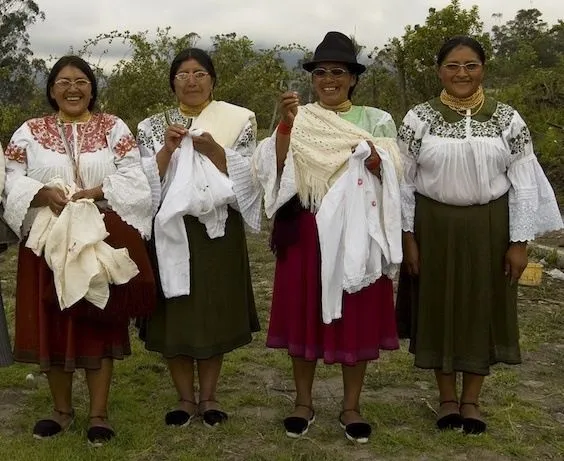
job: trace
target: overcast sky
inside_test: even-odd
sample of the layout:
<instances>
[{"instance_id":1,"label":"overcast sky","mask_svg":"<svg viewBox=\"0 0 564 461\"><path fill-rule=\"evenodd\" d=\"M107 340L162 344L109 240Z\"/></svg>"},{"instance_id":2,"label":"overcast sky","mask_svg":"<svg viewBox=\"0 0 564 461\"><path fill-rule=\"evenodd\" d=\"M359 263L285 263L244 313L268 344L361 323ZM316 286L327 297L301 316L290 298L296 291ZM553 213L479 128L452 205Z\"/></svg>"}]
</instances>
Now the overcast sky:
<instances>
[{"instance_id":1,"label":"overcast sky","mask_svg":"<svg viewBox=\"0 0 564 461\"><path fill-rule=\"evenodd\" d=\"M99 0L92 2L81 0L38 0L39 5L46 15L46 20L30 27L30 33L33 51L38 57L61 56L72 47L76 49L81 47L86 39L94 37L98 34L115 30L136 32L146 30L153 32L159 27L171 27L173 34L178 35L195 32L202 37L197 45L206 49L210 43L209 37L216 34L234 32L240 35L246 35L258 45L268 47L275 44L299 43L313 49L328 30L339 30L346 34L354 34L360 43L371 49L375 46L382 46L388 38L401 35L406 25L424 23L429 7L441 8L449 4L449 0L391 0L387 1L369 0L147 0ZM481 17L488 29L495 24L513 19L519 9L538 8L543 14L543 19L551 25L564 18L564 0L461 0L464 9L478 4ZM109 54L121 59L126 51L115 45ZM502 20L491 17L495 13L502 13Z\"/></svg>"}]
</instances>

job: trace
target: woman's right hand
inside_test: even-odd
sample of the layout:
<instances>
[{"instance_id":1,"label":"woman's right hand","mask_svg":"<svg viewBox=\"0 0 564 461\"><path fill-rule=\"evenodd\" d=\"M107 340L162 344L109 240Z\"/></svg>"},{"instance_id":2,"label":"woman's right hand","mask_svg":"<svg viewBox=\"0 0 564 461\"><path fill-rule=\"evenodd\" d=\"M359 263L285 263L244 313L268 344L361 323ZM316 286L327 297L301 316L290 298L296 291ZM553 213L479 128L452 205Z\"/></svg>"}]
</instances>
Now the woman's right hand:
<instances>
[{"instance_id":1,"label":"woman's right hand","mask_svg":"<svg viewBox=\"0 0 564 461\"><path fill-rule=\"evenodd\" d=\"M164 147L167 153L171 155L179 146L183 138L189 131L183 126L179 124L172 124L174 125L169 125L165 132Z\"/></svg>"},{"instance_id":2,"label":"woman's right hand","mask_svg":"<svg viewBox=\"0 0 564 461\"><path fill-rule=\"evenodd\" d=\"M62 211L69 200L67 198L63 190L55 188L44 187L37 193L35 203L36 201L36 206L48 206L54 214L59 215Z\"/></svg>"},{"instance_id":3,"label":"woman's right hand","mask_svg":"<svg viewBox=\"0 0 564 461\"><path fill-rule=\"evenodd\" d=\"M297 115L299 103L298 93L293 91L287 91L281 95L280 99L279 110L281 117L282 121L287 125L291 127L293 125L296 114Z\"/></svg>"},{"instance_id":4,"label":"woman's right hand","mask_svg":"<svg viewBox=\"0 0 564 461\"><path fill-rule=\"evenodd\" d=\"M409 232L404 232L402 241L403 245L403 261L406 268L408 272L411 276L419 276L419 252L418 245L416 241L413 233Z\"/></svg>"}]
</instances>

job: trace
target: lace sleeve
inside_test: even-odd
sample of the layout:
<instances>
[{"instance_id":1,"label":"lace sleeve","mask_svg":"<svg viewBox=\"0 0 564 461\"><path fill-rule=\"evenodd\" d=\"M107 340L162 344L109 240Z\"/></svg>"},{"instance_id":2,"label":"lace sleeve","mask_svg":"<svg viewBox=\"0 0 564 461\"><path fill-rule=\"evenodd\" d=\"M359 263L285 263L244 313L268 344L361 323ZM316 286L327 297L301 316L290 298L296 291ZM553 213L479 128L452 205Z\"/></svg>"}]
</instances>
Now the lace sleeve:
<instances>
[{"instance_id":1,"label":"lace sleeve","mask_svg":"<svg viewBox=\"0 0 564 461\"><path fill-rule=\"evenodd\" d=\"M31 202L39 190L43 187L43 183L27 176L28 165L27 158L28 150L33 138L26 122L13 135L4 153L5 167L5 185L3 193L4 213L4 220L20 239L28 233L37 211L31 207Z\"/></svg>"},{"instance_id":2,"label":"lace sleeve","mask_svg":"<svg viewBox=\"0 0 564 461\"><path fill-rule=\"evenodd\" d=\"M228 174L233 183L233 187L237 200L238 207L245 221L254 232L260 231L262 205L260 189L258 182L252 173L251 159L256 147L256 134L250 121L245 126L232 149L225 148Z\"/></svg>"},{"instance_id":3,"label":"lace sleeve","mask_svg":"<svg viewBox=\"0 0 564 461\"><path fill-rule=\"evenodd\" d=\"M526 124L516 111L512 121L506 132L506 138L511 151L511 162L508 168L507 175L511 183L509 195L510 240L514 242L533 240L537 235L562 228L562 218L552 188L541 167L534 153L531 136Z\"/></svg>"},{"instance_id":4,"label":"lace sleeve","mask_svg":"<svg viewBox=\"0 0 564 461\"><path fill-rule=\"evenodd\" d=\"M403 164L403 176L400 182L401 203L402 215L402 230L408 232L414 232L415 200L415 190L416 192L415 180L417 172L417 159L421 143L421 138L419 133L417 133L417 125L421 123L414 112L410 111L405 117L398 132L398 143Z\"/></svg>"},{"instance_id":5,"label":"lace sleeve","mask_svg":"<svg viewBox=\"0 0 564 461\"><path fill-rule=\"evenodd\" d=\"M151 189L141 166L140 153L135 139L123 121L118 119L108 135L108 143L114 154L114 162L117 169L116 173L104 177L102 188L109 205L124 221L139 231L143 237L149 238L151 234L152 214L152 204Z\"/></svg>"},{"instance_id":6,"label":"lace sleeve","mask_svg":"<svg viewBox=\"0 0 564 461\"><path fill-rule=\"evenodd\" d=\"M152 215L155 216L160 205L161 199L161 182L156 159L156 154L153 143L151 133L151 123L150 119L146 119L139 123L137 133L137 141L140 153L141 161L141 165L149 183L151 189L152 203Z\"/></svg>"},{"instance_id":7,"label":"lace sleeve","mask_svg":"<svg viewBox=\"0 0 564 461\"><path fill-rule=\"evenodd\" d=\"M279 208L290 200L297 192L294 173L294 163L291 150L288 153L285 162L282 174L278 175L277 168L276 149L275 145L276 141L276 132L270 137L266 138L260 142L253 157L253 171L264 192L264 203L266 216L270 219Z\"/></svg>"}]
</instances>

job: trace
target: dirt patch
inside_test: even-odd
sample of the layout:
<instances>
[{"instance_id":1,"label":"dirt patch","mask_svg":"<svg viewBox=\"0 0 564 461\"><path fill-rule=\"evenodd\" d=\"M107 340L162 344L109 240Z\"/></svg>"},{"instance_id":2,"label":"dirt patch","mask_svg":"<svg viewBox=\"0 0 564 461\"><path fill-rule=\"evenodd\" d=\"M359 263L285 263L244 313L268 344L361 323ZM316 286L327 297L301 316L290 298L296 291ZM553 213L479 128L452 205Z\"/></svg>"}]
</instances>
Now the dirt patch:
<instances>
[{"instance_id":1,"label":"dirt patch","mask_svg":"<svg viewBox=\"0 0 564 461\"><path fill-rule=\"evenodd\" d=\"M4 389L0 391L0 435L10 436L16 433L16 425L14 425L14 421L18 413L21 409L30 391L22 389Z\"/></svg>"},{"instance_id":2,"label":"dirt patch","mask_svg":"<svg viewBox=\"0 0 564 461\"><path fill-rule=\"evenodd\" d=\"M535 239L535 243L547 246L558 247L564 247L564 230L560 230L547 233L542 236Z\"/></svg>"}]
</instances>

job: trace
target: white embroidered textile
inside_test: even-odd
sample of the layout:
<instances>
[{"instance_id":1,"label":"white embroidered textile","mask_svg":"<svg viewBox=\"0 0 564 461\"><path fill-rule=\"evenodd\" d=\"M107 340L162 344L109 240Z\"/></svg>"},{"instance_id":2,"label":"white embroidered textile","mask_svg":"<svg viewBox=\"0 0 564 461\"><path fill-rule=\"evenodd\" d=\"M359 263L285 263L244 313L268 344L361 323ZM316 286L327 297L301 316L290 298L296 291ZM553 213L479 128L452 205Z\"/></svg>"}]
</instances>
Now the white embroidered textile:
<instances>
[{"instance_id":1,"label":"white embroidered textile","mask_svg":"<svg viewBox=\"0 0 564 461\"><path fill-rule=\"evenodd\" d=\"M329 190L323 199L316 217L320 245L321 259L322 314L323 322L327 324L342 317L342 296L343 290L349 293L355 293L375 282L383 275L393 276L402 260L400 194L396 170L389 153L380 148L376 148L382 160L381 169L382 182L366 169L364 162L370 155L370 146L363 141L355 150L348 162L348 168Z\"/></svg>"},{"instance_id":2,"label":"white embroidered textile","mask_svg":"<svg viewBox=\"0 0 564 461\"><path fill-rule=\"evenodd\" d=\"M109 298L109 284L123 285L139 273L137 266L130 257L127 248L115 249L103 241L108 235L101 213L91 199L80 199L68 202L58 217L47 207L42 207L33 222L26 244L38 257L44 254L45 260L52 271L59 304L61 310L67 309L83 298L99 308L104 309ZM47 184L46 187L55 187L65 191L66 196L70 198L76 191L76 187L66 185L62 179L57 178Z\"/></svg>"},{"instance_id":3,"label":"white embroidered textile","mask_svg":"<svg viewBox=\"0 0 564 461\"><path fill-rule=\"evenodd\" d=\"M65 123L61 129L75 152L80 144L82 148L79 154L79 170L85 189L102 186L105 199L97 203L99 207L112 209L127 223L136 229L145 238L150 238L152 222L150 187L141 167L139 151L135 139L123 121L109 114L94 113L89 122ZM6 183L3 197L5 208L4 219L21 240L27 234L39 209L30 206L34 197L41 188L55 177L61 177L67 185L76 181L73 163L66 152L60 135L57 116L53 115L26 121L14 134L4 153L6 164Z\"/></svg>"},{"instance_id":4,"label":"white embroidered textile","mask_svg":"<svg viewBox=\"0 0 564 461\"><path fill-rule=\"evenodd\" d=\"M183 218L184 215L194 216L205 225L208 236L213 239L224 236L228 213L227 206L236 201L232 181L215 167L209 158L194 150L191 137L201 135L203 130L191 129L188 136L183 138L180 148L173 154L177 161L169 165L168 174L172 179L164 197L161 207L155 218L154 228L156 249L161 283L165 297L170 298L190 294L190 254L188 237Z\"/></svg>"},{"instance_id":5,"label":"white embroidered textile","mask_svg":"<svg viewBox=\"0 0 564 461\"><path fill-rule=\"evenodd\" d=\"M518 112L506 104L498 103L492 118L485 122L466 117L455 123L447 123L440 112L427 103L417 106L408 112L398 132L398 140L404 164L404 177L401 185L402 203L402 226L404 231L414 232L415 192L440 202L457 206L464 206L487 203L509 192L510 241L528 241L543 233L562 228L562 218L552 189L535 155L529 130Z\"/></svg>"}]
</instances>

